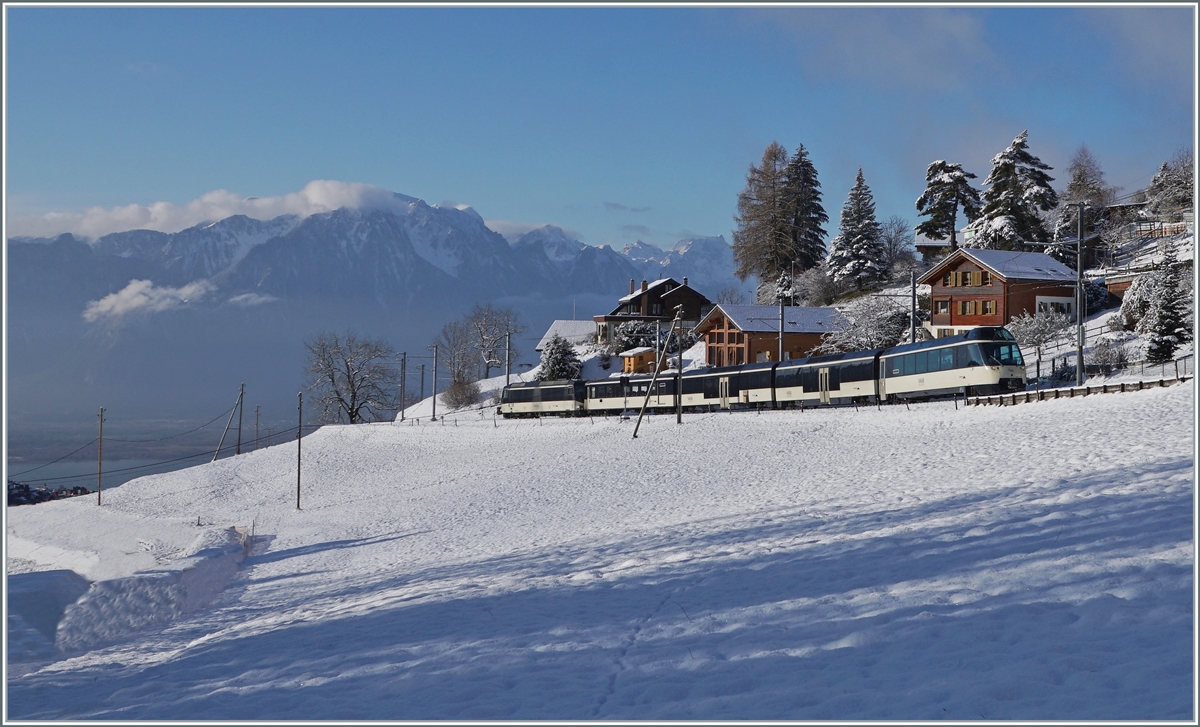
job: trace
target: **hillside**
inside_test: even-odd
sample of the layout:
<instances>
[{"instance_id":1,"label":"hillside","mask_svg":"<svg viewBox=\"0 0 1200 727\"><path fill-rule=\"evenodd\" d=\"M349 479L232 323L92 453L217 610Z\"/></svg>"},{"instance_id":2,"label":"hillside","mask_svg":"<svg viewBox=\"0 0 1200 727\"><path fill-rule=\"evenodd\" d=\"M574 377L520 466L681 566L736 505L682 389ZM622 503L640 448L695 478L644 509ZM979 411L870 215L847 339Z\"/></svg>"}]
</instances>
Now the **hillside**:
<instances>
[{"instance_id":1,"label":"hillside","mask_svg":"<svg viewBox=\"0 0 1200 727\"><path fill-rule=\"evenodd\" d=\"M615 418L509 422L476 413L430 422L325 427L303 440L302 510L296 511L295 442L185 470L133 481L107 494L103 508L86 497L9 510L7 538L25 543L17 571L85 565L93 578L122 578L154 562L160 567L220 546L214 535L228 526L254 526L252 550L213 602L173 620L120 632L125 614L172 600L144 577L106 612L112 641L59 654L11 651L34 639L29 626L8 624L29 638L9 648L8 719L907 719L1190 719L1193 715L1193 382L1168 388L1008 407L957 408L951 401L878 409L714 414L651 418L632 441L632 422Z\"/></svg>"}]
</instances>

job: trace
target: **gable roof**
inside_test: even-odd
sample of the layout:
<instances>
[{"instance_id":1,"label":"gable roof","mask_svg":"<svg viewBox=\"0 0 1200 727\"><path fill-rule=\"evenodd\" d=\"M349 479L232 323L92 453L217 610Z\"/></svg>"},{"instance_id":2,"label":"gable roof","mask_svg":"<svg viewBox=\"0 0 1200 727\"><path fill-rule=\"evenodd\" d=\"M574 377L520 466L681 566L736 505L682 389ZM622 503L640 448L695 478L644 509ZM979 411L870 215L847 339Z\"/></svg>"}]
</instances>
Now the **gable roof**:
<instances>
[{"instance_id":1,"label":"gable roof","mask_svg":"<svg viewBox=\"0 0 1200 727\"><path fill-rule=\"evenodd\" d=\"M1073 282L1076 278L1075 272L1047 254L1034 252L1010 251L970 248L959 248L936 265L918 279L919 283L925 284L939 277L945 268L964 257L987 269L1004 280L1043 280L1061 282Z\"/></svg>"},{"instance_id":2,"label":"gable roof","mask_svg":"<svg viewBox=\"0 0 1200 727\"><path fill-rule=\"evenodd\" d=\"M596 337L596 324L590 320L555 320L535 347L535 351L542 351L549 341L556 334L566 339L568 343L575 345L590 342Z\"/></svg>"},{"instance_id":3,"label":"gable roof","mask_svg":"<svg viewBox=\"0 0 1200 727\"><path fill-rule=\"evenodd\" d=\"M719 312L723 313L742 332L779 334L779 306L741 305L717 304L704 318L696 328L702 327L707 320ZM841 313L832 307L784 306L784 333L824 333L835 330L844 319Z\"/></svg>"},{"instance_id":4,"label":"gable roof","mask_svg":"<svg viewBox=\"0 0 1200 727\"><path fill-rule=\"evenodd\" d=\"M638 289L633 293L618 299L621 304L627 303L642 295L650 292L658 287L669 283L671 285L666 289L670 291L681 284L671 278L657 279L651 283L649 283L645 291Z\"/></svg>"}]
</instances>

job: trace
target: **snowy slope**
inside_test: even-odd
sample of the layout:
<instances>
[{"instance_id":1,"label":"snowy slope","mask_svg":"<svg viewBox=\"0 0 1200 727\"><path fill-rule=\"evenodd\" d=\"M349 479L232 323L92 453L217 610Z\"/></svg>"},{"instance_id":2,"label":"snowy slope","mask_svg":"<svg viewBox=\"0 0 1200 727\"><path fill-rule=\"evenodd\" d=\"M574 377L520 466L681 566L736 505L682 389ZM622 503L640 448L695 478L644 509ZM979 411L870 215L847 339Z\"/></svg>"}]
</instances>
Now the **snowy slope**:
<instances>
[{"instance_id":1,"label":"snowy slope","mask_svg":"<svg viewBox=\"0 0 1200 727\"><path fill-rule=\"evenodd\" d=\"M1008 407L957 408L948 402L876 409L691 415L649 418L634 441L631 422L614 418L507 422L470 413L438 422L325 427L303 440L303 510L297 510L294 442L191 469L133 481L112 492L102 510L84 498L8 510L8 537L50 545L61 540L66 517L78 532L92 532L118 512L149 530L193 518L223 526L257 523L257 533L270 535L211 606L108 647L8 666L8 719L906 719L1192 719L1194 384L1168 388Z\"/></svg>"}]
</instances>

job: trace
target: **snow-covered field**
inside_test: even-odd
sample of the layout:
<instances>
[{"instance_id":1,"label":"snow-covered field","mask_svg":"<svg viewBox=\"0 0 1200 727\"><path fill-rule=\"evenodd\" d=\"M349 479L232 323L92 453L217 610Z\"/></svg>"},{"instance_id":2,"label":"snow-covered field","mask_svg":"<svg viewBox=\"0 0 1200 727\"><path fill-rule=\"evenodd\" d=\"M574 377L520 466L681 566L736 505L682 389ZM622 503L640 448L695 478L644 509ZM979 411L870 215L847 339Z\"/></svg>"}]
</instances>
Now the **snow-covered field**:
<instances>
[{"instance_id":1,"label":"snow-covered field","mask_svg":"<svg viewBox=\"0 0 1200 727\"><path fill-rule=\"evenodd\" d=\"M696 414L646 419L635 441L630 420L497 421L480 411L431 422L325 427L303 440L302 505L297 511L295 442L127 484L106 494L103 508L83 497L8 510L8 543L21 543L22 570L85 567L89 578L120 578L146 566L193 554L201 541L231 526L253 526L251 551L215 602L89 650L26 653L8 661L7 719L385 719L1192 720L1194 704L1194 385L1002 407L957 408L950 402L856 410Z\"/></svg>"}]
</instances>

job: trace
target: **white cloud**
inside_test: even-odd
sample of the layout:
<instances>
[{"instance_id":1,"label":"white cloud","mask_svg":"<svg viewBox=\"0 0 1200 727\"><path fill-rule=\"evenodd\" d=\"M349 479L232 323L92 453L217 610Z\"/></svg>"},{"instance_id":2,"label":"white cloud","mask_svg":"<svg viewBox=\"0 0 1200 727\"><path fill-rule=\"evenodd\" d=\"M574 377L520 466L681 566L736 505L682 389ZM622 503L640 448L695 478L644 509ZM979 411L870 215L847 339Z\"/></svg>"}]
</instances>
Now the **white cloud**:
<instances>
[{"instance_id":1,"label":"white cloud","mask_svg":"<svg viewBox=\"0 0 1200 727\"><path fill-rule=\"evenodd\" d=\"M244 307L248 307L278 301L279 299L273 296L253 293L245 293L233 297L228 300L229 303Z\"/></svg>"},{"instance_id":2,"label":"white cloud","mask_svg":"<svg viewBox=\"0 0 1200 727\"><path fill-rule=\"evenodd\" d=\"M970 87L982 70L994 74L1001 70L997 58L987 44L981 15L973 11L938 8L786 8L762 10L750 16L760 23L767 23L773 32L785 32L798 52L801 63L817 77L832 81L849 78L871 82L883 88L953 91Z\"/></svg>"},{"instance_id":3,"label":"white cloud","mask_svg":"<svg viewBox=\"0 0 1200 727\"><path fill-rule=\"evenodd\" d=\"M272 197L244 197L226 190L211 191L181 206L168 202L157 202L147 206L134 204L110 208L94 207L82 212L54 212L38 216L13 217L8 220L8 235L13 236L51 236L67 232L93 239L110 233L137 229L176 232L206 221L216 221L238 214L261 220L268 220L288 213L304 217L345 207L360 209L391 209L400 211L415 199L372 185L315 179L298 192Z\"/></svg>"},{"instance_id":4,"label":"white cloud","mask_svg":"<svg viewBox=\"0 0 1200 727\"><path fill-rule=\"evenodd\" d=\"M101 319L114 322L131 313L154 313L176 308L200 300L212 290L213 286L206 280L197 281L178 288L157 287L149 280L132 280L126 287L119 291L87 304L83 314L84 319L92 323Z\"/></svg>"}]
</instances>

